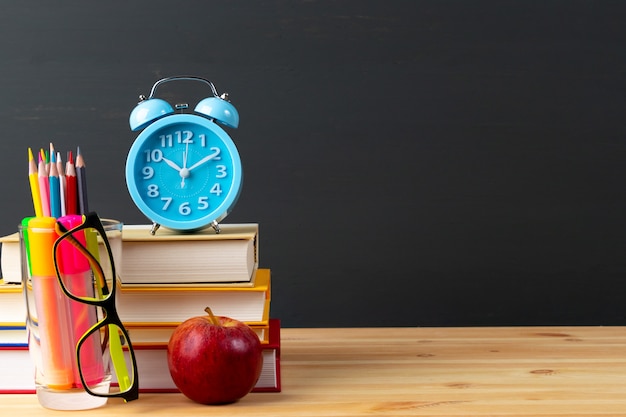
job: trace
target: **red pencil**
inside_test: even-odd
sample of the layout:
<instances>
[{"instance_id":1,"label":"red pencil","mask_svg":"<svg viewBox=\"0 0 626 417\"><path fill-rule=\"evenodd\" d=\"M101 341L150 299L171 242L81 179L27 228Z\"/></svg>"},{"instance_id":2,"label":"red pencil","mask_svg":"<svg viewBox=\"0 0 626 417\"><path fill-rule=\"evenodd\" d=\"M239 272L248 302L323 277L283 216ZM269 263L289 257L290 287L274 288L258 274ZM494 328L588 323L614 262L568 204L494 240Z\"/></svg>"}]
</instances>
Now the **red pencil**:
<instances>
[{"instance_id":1,"label":"red pencil","mask_svg":"<svg viewBox=\"0 0 626 417\"><path fill-rule=\"evenodd\" d=\"M73 152L69 151L68 156L68 160L66 164L65 176L66 178L66 191L65 195L66 207L66 214L78 214L78 202L77 197L78 189L75 166L72 153Z\"/></svg>"}]
</instances>

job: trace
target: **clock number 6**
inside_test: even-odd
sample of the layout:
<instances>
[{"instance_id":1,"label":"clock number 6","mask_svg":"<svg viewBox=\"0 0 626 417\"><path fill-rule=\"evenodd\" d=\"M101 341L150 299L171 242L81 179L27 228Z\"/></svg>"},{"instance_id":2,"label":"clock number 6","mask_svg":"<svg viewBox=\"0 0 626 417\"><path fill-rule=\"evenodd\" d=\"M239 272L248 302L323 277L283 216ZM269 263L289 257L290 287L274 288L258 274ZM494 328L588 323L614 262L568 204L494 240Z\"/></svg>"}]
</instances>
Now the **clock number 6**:
<instances>
[{"instance_id":1,"label":"clock number 6","mask_svg":"<svg viewBox=\"0 0 626 417\"><path fill-rule=\"evenodd\" d=\"M191 214L192 210L189 202L184 202L179 206L178 210L179 214L186 216ZM199 197L198 200L198 209L200 210L204 210L208 208L209 207L208 198L209 197Z\"/></svg>"},{"instance_id":2,"label":"clock number 6","mask_svg":"<svg viewBox=\"0 0 626 417\"><path fill-rule=\"evenodd\" d=\"M185 216L191 214L191 209L188 202L185 202L180 205L178 210L180 214Z\"/></svg>"}]
</instances>

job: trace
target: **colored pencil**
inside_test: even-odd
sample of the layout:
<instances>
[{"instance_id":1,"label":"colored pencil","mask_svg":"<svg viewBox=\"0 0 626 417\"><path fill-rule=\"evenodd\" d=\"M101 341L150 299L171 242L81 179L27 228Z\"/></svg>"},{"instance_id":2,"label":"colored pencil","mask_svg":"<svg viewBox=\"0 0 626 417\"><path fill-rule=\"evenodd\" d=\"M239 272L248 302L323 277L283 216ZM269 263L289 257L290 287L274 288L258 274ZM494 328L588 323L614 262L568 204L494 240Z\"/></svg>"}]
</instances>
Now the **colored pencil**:
<instances>
[{"instance_id":1,"label":"colored pencil","mask_svg":"<svg viewBox=\"0 0 626 417\"><path fill-rule=\"evenodd\" d=\"M61 153L57 152L56 160L57 166L57 170L59 177L59 186L60 208L61 216L66 216L66 200L65 196L66 192L66 184L65 169L62 160Z\"/></svg>"},{"instance_id":2,"label":"colored pencil","mask_svg":"<svg viewBox=\"0 0 626 417\"><path fill-rule=\"evenodd\" d=\"M78 198L79 214L85 215L89 212L88 205L87 187L86 178L86 168L84 160L79 148L77 148L76 161L75 165L76 171L78 194Z\"/></svg>"},{"instance_id":3,"label":"colored pencil","mask_svg":"<svg viewBox=\"0 0 626 417\"><path fill-rule=\"evenodd\" d=\"M66 214L78 214L77 187L77 183L76 172L74 162L73 155L71 151L69 151L68 156L68 160L66 164L65 176L66 182L66 192L65 196L66 202Z\"/></svg>"},{"instance_id":4,"label":"colored pencil","mask_svg":"<svg viewBox=\"0 0 626 417\"><path fill-rule=\"evenodd\" d=\"M54 152L52 152L50 156L49 171L49 186L50 208L50 213L51 217L57 218L61 217L60 188L60 183L59 176L57 168L56 159Z\"/></svg>"},{"instance_id":5,"label":"colored pencil","mask_svg":"<svg viewBox=\"0 0 626 417\"><path fill-rule=\"evenodd\" d=\"M42 213L44 217L50 217L50 205L49 182L48 175L46 171L46 164L43 158L42 159L40 155L38 166L38 174L40 197L41 201Z\"/></svg>"},{"instance_id":6,"label":"colored pencil","mask_svg":"<svg viewBox=\"0 0 626 417\"><path fill-rule=\"evenodd\" d=\"M33 204L36 217L41 217L43 214L41 202L41 197L39 189L38 170L33 154L32 149L28 147L29 169L28 174L32 197Z\"/></svg>"}]
</instances>

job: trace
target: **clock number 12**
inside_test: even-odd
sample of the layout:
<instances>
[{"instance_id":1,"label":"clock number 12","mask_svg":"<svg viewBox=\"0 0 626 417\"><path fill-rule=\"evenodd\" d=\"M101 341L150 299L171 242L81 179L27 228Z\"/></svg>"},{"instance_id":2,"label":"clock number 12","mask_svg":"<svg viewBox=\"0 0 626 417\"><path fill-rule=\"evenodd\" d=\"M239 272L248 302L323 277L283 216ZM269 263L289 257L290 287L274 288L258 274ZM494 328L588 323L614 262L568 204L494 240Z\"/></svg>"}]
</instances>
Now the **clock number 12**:
<instances>
[{"instance_id":1,"label":"clock number 12","mask_svg":"<svg viewBox=\"0 0 626 417\"><path fill-rule=\"evenodd\" d=\"M184 131L176 131L172 134L162 135L158 136L161 142L161 147L165 148L166 147L172 147L176 144L193 144L193 132L186 130Z\"/></svg>"}]
</instances>

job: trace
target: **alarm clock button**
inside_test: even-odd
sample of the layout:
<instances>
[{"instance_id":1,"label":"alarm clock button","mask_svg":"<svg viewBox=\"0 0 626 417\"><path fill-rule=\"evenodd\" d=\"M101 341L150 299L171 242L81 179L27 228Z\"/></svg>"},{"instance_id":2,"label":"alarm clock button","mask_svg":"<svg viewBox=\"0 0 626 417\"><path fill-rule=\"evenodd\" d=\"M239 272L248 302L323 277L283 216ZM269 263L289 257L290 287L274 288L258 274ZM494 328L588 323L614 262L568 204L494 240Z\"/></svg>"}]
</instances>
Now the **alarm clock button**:
<instances>
[{"instance_id":1,"label":"alarm clock button","mask_svg":"<svg viewBox=\"0 0 626 417\"><path fill-rule=\"evenodd\" d=\"M235 107L227 100L216 97L209 97L200 101L195 108L194 111L209 117L221 124L233 128L237 128L239 123L239 115Z\"/></svg>"},{"instance_id":2,"label":"alarm clock button","mask_svg":"<svg viewBox=\"0 0 626 417\"><path fill-rule=\"evenodd\" d=\"M137 104L137 105L132 111L129 117L129 123L132 131L141 130L151 123L167 115L174 113L174 109L167 101L157 98L151 98L143 101Z\"/></svg>"}]
</instances>

